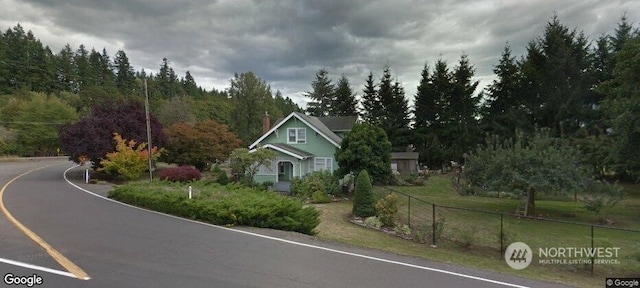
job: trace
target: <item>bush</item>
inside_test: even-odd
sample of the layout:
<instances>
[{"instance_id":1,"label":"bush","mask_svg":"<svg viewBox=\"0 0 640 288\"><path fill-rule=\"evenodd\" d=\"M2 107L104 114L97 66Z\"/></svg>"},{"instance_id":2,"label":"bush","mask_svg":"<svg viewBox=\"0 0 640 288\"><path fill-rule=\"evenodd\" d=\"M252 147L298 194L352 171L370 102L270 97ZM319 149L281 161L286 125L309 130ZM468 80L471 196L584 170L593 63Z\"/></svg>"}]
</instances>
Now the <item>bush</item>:
<instances>
[{"instance_id":1,"label":"bush","mask_svg":"<svg viewBox=\"0 0 640 288\"><path fill-rule=\"evenodd\" d=\"M318 190L318 191L313 192L311 196L311 202L314 203L327 203L331 202L331 198L324 192Z\"/></svg>"},{"instance_id":2,"label":"bush","mask_svg":"<svg viewBox=\"0 0 640 288\"><path fill-rule=\"evenodd\" d=\"M291 184L291 194L305 199L311 197L315 191L321 191L327 194L336 195L341 192L339 188L338 179L333 174L328 171L317 171L308 174L301 178L294 178Z\"/></svg>"},{"instance_id":3,"label":"bush","mask_svg":"<svg viewBox=\"0 0 640 288\"><path fill-rule=\"evenodd\" d=\"M352 211L353 215L357 217L367 217L374 216L376 212L375 209L375 202L372 190L371 180L370 179L367 170L362 170L359 174L357 179L355 188L355 192Z\"/></svg>"},{"instance_id":4,"label":"bush","mask_svg":"<svg viewBox=\"0 0 640 288\"><path fill-rule=\"evenodd\" d=\"M199 170L192 166L178 166L180 167L175 167L164 169L159 172L159 179L168 181L173 182L188 182L202 179L202 176Z\"/></svg>"},{"instance_id":5,"label":"bush","mask_svg":"<svg viewBox=\"0 0 640 288\"><path fill-rule=\"evenodd\" d=\"M373 216L365 219L364 224L369 227L376 228L374 229L379 229L382 227L382 223L378 217L374 216Z\"/></svg>"},{"instance_id":6,"label":"bush","mask_svg":"<svg viewBox=\"0 0 640 288\"><path fill-rule=\"evenodd\" d=\"M401 224L394 227L394 232L398 235L405 237L410 237L412 234L410 227L405 224Z\"/></svg>"},{"instance_id":7,"label":"bush","mask_svg":"<svg viewBox=\"0 0 640 288\"><path fill-rule=\"evenodd\" d=\"M224 170L221 169L219 165L215 165L212 170L212 173L215 178L215 182L220 183L218 184L224 185L228 184L230 181L227 174Z\"/></svg>"},{"instance_id":8,"label":"bush","mask_svg":"<svg viewBox=\"0 0 640 288\"><path fill-rule=\"evenodd\" d=\"M435 223L435 235L436 241L440 241L439 240L441 237L444 230L445 222L446 219L445 216L439 213L438 212Z\"/></svg>"},{"instance_id":9,"label":"bush","mask_svg":"<svg viewBox=\"0 0 640 288\"><path fill-rule=\"evenodd\" d=\"M139 145L133 140L128 141L122 138L118 133L114 133L114 139L116 142L116 151L107 153L104 160L103 158L100 162L101 168L97 169L98 171L107 173L125 180L136 180L148 167L148 152L146 148L147 144L143 142ZM153 160L156 160L160 155L161 152L155 147L151 151Z\"/></svg>"},{"instance_id":10,"label":"bush","mask_svg":"<svg viewBox=\"0 0 640 288\"><path fill-rule=\"evenodd\" d=\"M384 226L389 226L391 227L395 225L395 219L398 212L398 206L399 198L395 193L391 193L386 196L378 201L375 207L376 209L377 215L380 219Z\"/></svg>"},{"instance_id":11,"label":"bush","mask_svg":"<svg viewBox=\"0 0 640 288\"><path fill-rule=\"evenodd\" d=\"M177 216L226 226L241 225L298 232L313 235L315 227L320 223L318 211L312 207L303 207L301 202L287 197L261 191L239 185L232 184L225 186L214 185L206 186L198 184L198 188L203 190L200 195L210 196L189 200L185 192L176 192L170 190L186 191L186 187L178 184L150 186L146 184L137 183L118 186L108 194L110 198L129 204Z\"/></svg>"}]
</instances>

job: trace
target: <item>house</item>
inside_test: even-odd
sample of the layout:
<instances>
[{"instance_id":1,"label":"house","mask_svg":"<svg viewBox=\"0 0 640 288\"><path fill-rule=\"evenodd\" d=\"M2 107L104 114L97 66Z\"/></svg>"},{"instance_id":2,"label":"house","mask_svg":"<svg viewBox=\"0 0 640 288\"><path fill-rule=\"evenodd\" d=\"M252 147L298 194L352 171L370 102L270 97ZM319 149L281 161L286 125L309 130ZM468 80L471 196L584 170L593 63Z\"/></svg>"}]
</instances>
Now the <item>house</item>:
<instances>
[{"instance_id":1,"label":"house","mask_svg":"<svg viewBox=\"0 0 640 288\"><path fill-rule=\"evenodd\" d=\"M263 118L263 135L249 146L250 151L259 148L271 149L277 152L277 157L267 166L260 166L253 180L259 183L270 182L274 183L274 189L281 191L289 191L291 180L295 177L301 177L313 171L327 170L333 172L339 167L334 158L335 152L339 148L343 138L347 132L351 130L356 121L357 116L317 117L310 116L297 112L293 112L277 121L270 128L270 116L266 112Z\"/></svg>"}]
</instances>

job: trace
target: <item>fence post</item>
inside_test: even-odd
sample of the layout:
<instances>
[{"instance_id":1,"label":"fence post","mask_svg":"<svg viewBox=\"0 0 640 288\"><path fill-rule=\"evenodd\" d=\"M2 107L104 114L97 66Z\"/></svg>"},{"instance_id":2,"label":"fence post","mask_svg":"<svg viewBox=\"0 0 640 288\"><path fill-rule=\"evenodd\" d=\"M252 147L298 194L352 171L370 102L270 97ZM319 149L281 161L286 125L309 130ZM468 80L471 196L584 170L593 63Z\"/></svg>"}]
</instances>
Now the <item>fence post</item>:
<instances>
[{"instance_id":1,"label":"fence post","mask_svg":"<svg viewBox=\"0 0 640 288\"><path fill-rule=\"evenodd\" d=\"M436 221L435 214L436 216L435 209L435 203L432 203L432 247L436 247Z\"/></svg>"},{"instance_id":2,"label":"fence post","mask_svg":"<svg viewBox=\"0 0 640 288\"><path fill-rule=\"evenodd\" d=\"M502 255L504 252L504 245L503 240L504 236L503 227L503 215L501 212L500 217L500 254Z\"/></svg>"},{"instance_id":3,"label":"fence post","mask_svg":"<svg viewBox=\"0 0 640 288\"><path fill-rule=\"evenodd\" d=\"M411 228L411 196L408 196L408 227Z\"/></svg>"},{"instance_id":4,"label":"fence post","mask_svg":"<svg viewBox=\"0 0 640 288\"><path fill-rule=\"evenodd\" d=\"M594 227L595 226L591 225L591 251L594 251ZM593 276L594 268L594 257L592 253L591 260L591 276Z\"/></svg>"}]
</instances>

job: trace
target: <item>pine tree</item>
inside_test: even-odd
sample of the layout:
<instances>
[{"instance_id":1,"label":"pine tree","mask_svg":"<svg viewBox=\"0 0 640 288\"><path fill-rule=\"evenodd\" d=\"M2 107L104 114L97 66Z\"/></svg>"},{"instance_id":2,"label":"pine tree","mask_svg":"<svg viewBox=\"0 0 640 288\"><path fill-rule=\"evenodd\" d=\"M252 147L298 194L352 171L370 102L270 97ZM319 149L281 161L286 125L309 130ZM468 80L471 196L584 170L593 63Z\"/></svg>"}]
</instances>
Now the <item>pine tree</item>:
<instances>
[{"instance_id":1,"label":"pine tree","mask_svg":"<svg viewBox=\"0 0 640 288\"><path fill-rule=\"evenodd\" d=\"M116 54L114 60L114 64L116 71L116 75L115 84L121 94L125 96L134 94L134 90L136 86L136 82L135 75L134 71L129 62L129 60L126 54L123 50L119 50Z\"/></svg>"},{"instance_id":2,"label":"pine tree","mask_svg":"<svg viewBox=\"0 0 640 288\"><path fill-rule=\"evenodd\" d=\"M86 49L84 45L80 45L76 51L74 61L76 65L77 70L78 80L79 89L82 90L89 86L90 86L91 80L90 80L92 73L91 69L91 65L89 61L89 53Z\"/></svg>"},{"instance_id":3,"label":"pine tree","mask_svg":"<svg viewBox=\"0 0 640 288\"><path fill-rule=\"evenodd\" d=\"M502 139L513 138L517 129L522 130L528 121L525 117L524 111L520 111L520 102L518 92L520 83L519 78L519 68L512 54L511 47L507 44L504 48L501 58L498 64L494 67L493 71L497 77L487 89L487 100L485 104L485 109L483 117L483 121L485 128L485 132L489 134L498 135Z\"/></svg>"},{"instance_id":4,"label":"pine tree","mask_svg":"<svg viewBox=\"0 0 640 288\"><path fill-rule=\"evenodd\" d=\"M335 86L331 83L331 79L329 79L327 69L322 68L315 73L316 79L311 83L312 91L304 95L312 100L307 103L307 113L312 116L329 116L333 109L331 105L335 102Z\"/></svg>"},{"instance_id":5,"label":"pine tree","mask_svg":"<svg viewBox=\"0 0 640 288\"><path fill-rule=\"evenodd\" d=\"M79 88L75 66L74 59L74 53L71 48L69 44L66 44L58 54L56 64L56 77L60 86L59 88L64 91L72 92L77 93Z\"/></svg>"},{"instance_id":6,"label":"pine tree","mask_svg":"<svg viewBox=\"0 0 640 288\"><path fill-rule=\"evenodd\" d=\"M372 72L370 72L368 76L366 82L364 90L363 88L362 105L363 107L362 116L365 122L370 124L376 126L380 124L383 116L382 104L380 102L380 98L376 89L376 85L374 81Z\"/></svg>"},{"instance_id":7,"label":"pine tree","mask_svg":"<svg viewBox=\"0 0 640 288\"><path fill-rule=\"evenodd\" d=\"M393 81L390 69L387 65L384 69L377 94L379 94L382 111L382 115L380 125L385 131L395 150L401 149L403 152L409 140L402 136L406 133L410 119L409 118L408 103L404 93L404 89L397 80Z\"/></svg>"},{"instance_id":8,"label":"pine tree","mask_svg":"<svg viewBox=\"0 0 640 288\"><path fill-rule=\"evenodd\" d=\"M443 129L450 134L447 139L449 151L449 159L461 162L465 153L471 152L479 142L479 129L477 121L479 96L478 98L474 93L480 81L471 81L475 73L475 68L471 65L466 54L462 54L458 64L453 72L453 88L449 98L448 114L449 120L448 126Z\"/></svg>"},{"instance_id":9,"label":"pine tree","mask_svg":"<svg viewBox=\"0 0 640 288\"><path fill-rule=\"evenodd\" d=\"M349 81L344 74L343 74L339 80L337 86L335 94L335 102L332 106L332 112L329 114L336 116L357 116L357 106L358 102L355 95L352 90Z\"/></svg>"},{"instance_id":10,"label":"pine tree","mask_svg":"<svg viewBox=\"0 0 640 288\"><path fill-rule=\"evenodd\" d=\"M199 87L197 85L190 71L186 71L184 79L182 79L181 83L183 91L188 95L197 99L201 98L202 94Z\"/></svg>"}]
</instances>

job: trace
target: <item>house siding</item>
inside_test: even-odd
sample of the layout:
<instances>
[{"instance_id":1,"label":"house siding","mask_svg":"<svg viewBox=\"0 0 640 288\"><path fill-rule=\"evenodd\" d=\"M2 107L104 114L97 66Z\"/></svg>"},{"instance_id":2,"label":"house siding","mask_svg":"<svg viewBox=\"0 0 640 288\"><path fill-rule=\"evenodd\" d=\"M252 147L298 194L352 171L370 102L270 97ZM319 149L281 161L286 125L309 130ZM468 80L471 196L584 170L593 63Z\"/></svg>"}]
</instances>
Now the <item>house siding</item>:
<instances>
[{"instance_id":1,"label":"house siding","mask_svg":"<svg viewBox=\"0 0 640 288\"><path fill-rule=\"evenodd\" d=\"M330 142L321 135L317 133L312 129L296 118L293 117L283 124L273 133L262 140L260 144L279 143L287 144L298 149L308 152L315 155L315 157L328 157L333 159L333 167L332 171L335 171L338 167L337 163L335 162L334 155L337 148ZM288 128L306 128L306 143L302 144L294 143L288 143ZM294 164L294 177L300 177L300 172L298 166L298 159L290 157ZM303 175L309 172L309 162L314 159L304 159L302 165ZM279 155L283 155L281 152Z\"/></svg>"}]
</instances>

